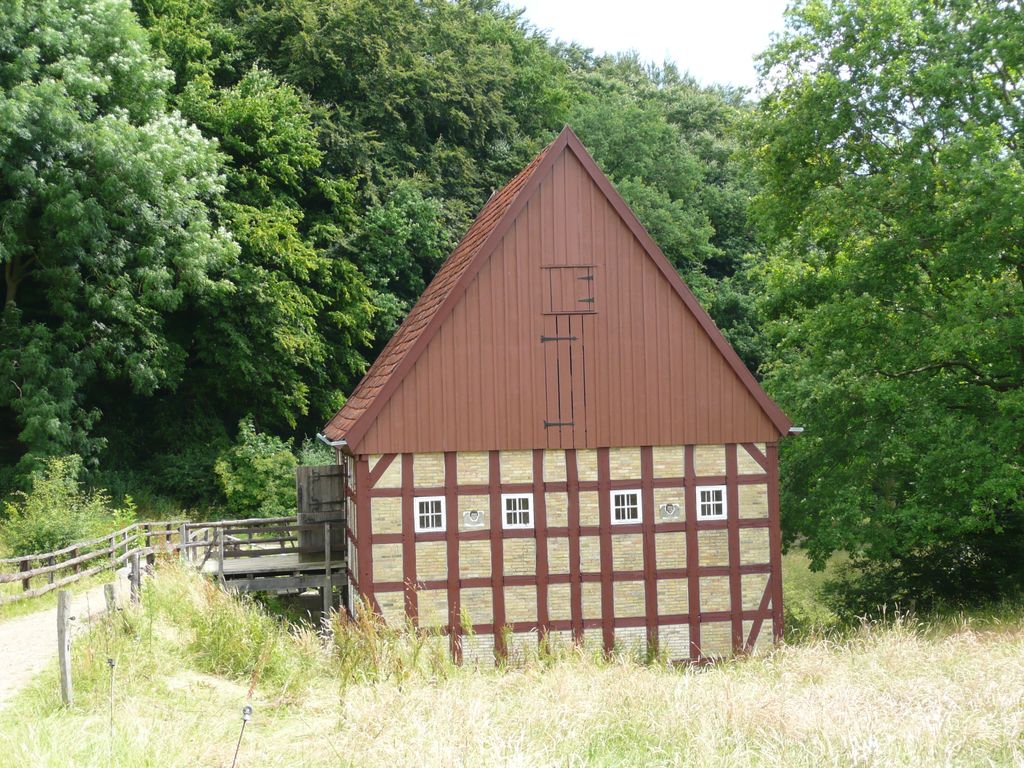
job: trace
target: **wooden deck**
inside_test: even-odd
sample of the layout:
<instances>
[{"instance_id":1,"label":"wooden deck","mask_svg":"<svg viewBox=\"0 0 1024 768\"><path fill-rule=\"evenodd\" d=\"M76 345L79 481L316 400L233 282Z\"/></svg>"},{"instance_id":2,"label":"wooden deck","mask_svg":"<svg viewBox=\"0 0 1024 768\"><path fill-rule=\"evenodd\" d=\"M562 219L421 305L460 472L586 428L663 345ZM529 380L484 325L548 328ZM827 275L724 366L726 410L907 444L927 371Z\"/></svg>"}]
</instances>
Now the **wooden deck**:
<instances>
[{"instance_id":1,"label":"wooden deck","mask_svg":"<svg viewBox=\"0 0 1024 768\"><path fill-rule=\"evenodd\" d=\"M244 592L257 591L280 593L292 592L323 588L326 584L327 564L323 559L315 560L300 559L299 552L262 555L248 554L244 556L225 556L222 569L218 560L209 559L202 567L203 572L222 577L226 585ZM336 581L340 572L344 571L345 561L332 561L331 566L332 581Z\"/></svg>"},{"instance_id":2,"label":"wooden deck","mask_svg":"<svg viewBox=\"0 0 1024 768\"><path fill-rule=\"evenodd\" d=\"M344 588L346 564L339 539L344 529L343 525L328 523L308 525L298 524L295 518L275 518L198 524L189 524L184 531L186 558L203 572L218 578L225 587L242 592L297 593L315 589L321 593L325 614L335 605L334 590L338 588L339 598Z\"/></svg>"}]
</instances>

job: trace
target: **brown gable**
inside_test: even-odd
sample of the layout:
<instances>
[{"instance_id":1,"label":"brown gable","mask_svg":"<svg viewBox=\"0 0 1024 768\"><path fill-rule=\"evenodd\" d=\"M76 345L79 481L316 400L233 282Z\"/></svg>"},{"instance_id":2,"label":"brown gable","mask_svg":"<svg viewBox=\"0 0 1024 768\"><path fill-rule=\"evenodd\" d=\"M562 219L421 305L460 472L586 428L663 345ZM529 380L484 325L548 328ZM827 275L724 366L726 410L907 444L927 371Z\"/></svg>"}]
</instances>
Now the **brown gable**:
<instances>
[{"instance_id":1,"label":"brown gable","mask_svg":"<svg viewBox=\"0 0 1024 768\"><path fill-rule=\"evenodd\" d=\"M790 423L758 385L661 252L569 128L490 201L346 404L325 429L325 435L365 452L595 446L773 440L787 433Z\"/></svg>"},{"instance_id":2,"label":"brown gable","mask_svg":"<svg viewBox=\"0 0 1024 768\"><path fill-rule=\"evenodd\" d=\"M404 320L341 409L324 428L324 435L331 440L345 440L355 425L382 394L389 379L430 326L432 320L450 296L490 236L508 211L519 193L552 145L547 146L518 174L504 187L490 198L456 248L449 256Z\"/></svg>"}]
</instances>

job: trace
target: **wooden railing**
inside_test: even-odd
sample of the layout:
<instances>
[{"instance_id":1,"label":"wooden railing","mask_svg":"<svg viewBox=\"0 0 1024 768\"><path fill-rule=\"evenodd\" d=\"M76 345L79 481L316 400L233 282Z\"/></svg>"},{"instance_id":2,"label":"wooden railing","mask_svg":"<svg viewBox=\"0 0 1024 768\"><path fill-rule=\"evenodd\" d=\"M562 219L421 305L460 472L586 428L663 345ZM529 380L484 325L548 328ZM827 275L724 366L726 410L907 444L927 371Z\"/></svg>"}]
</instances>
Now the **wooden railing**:
<instances>
[{"instance_id":1,"label":"wooden railing","mask_svg":"<svg viewBox=\"0 0 1024 768\"><path fill-rule=\"evenodd\" d=\"M66 547L50 552L0 559L0 585L21 582L21 590L0 594L0 605L40 596L52 591L107 570L122 567L134 554L153 562L157 552L176 552L180 550L182 521L159 521L155 522L137 522L105 536L72 544ZM44 583L33 586L42 579Z\"/></svg>"},{"instance_id":2,"label":"wooden railing","mask_svg":"<svg viewBox=\"0 0 1024 768\"><path fill-rule=\"evenodd\" d=\"M223 580L225 559L256 557L304 552L322 554L324 569L330 571L332 562L344 558L344 547L331 544L332 534L344 530L344 522L299 524L295 516L204 522L173 521L137 522L105 536L72 544L57 551L0 559L0 586L21 583L20 590L0 590L0 605L40 596L104 571L118 568L136 556L153 563L157 553L179 554L182 559L201 569L211 560Z\"/></svg>"},{"instance_id":3,"label":"wooden railing","mask_svg":"<svg viewBox=\"0 0 1024 768\"><path fill-rule=\"evenodd\" d=\"M299 527L296 516L272 518L256 518L236 520L186 523L181 526L180 539L184 544L182 548L184 558L190 562L201 565L211 558L236 557L252 557L297 552L299 547Z\"/></svg>"},{"instance_id":4,"label":"wooden railing","mask_svg":"<svg viewBox=\"0 0 1024 768\"><path fill-rule=\"evenodd\" d=\"M217 564L217 570L222 573L224 559L261 557L302 552L311 556L322 553L325 564L344 557L344 549L340 542L331 547L332 531L335 535L345 530L344 521L317 523L299 523L295 516L272 518L259 518L184 524L180 535L184 558L201 568L209 561Z\"/></svg>"}]
</instances>

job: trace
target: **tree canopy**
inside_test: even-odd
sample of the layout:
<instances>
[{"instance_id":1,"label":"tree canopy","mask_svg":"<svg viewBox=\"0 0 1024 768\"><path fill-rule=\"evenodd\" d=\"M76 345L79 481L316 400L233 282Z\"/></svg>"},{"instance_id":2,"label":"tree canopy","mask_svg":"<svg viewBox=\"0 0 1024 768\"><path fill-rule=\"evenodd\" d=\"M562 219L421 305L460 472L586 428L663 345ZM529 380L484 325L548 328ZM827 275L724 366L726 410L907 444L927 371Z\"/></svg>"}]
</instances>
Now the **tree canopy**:
<instances>
[{"instance_id":1,"label":"tree canopy","mask_svg":"<svg viewBox=\"0 0 1024 768\"><path fill-rule=\"evenodd\" d=\"M90 466L144 474L153 488L193 505L222 499L213 467L243 422L286 438L313 432L337 406L399 323L485 200L571 119L675 263L710 301L715 282L738 272L743 252L756 250L744 204L750 175L732 161L736 116L746 110L737 93L700 87L674 70L643 65L633 57L602 57L554 46L499 2L332 0L137 0L131 8L123 2L23 0L5 23L6 184L3 385L0 416L20 437L4 446L28 470L42 456L74 451L90 458Z\"/></svg>"},{"instance_id":2,"label":"tree canopy","mask_svg":"<svg viewBox=\"0 0 1024 768\"><path fill-rule=\"evenodd\" d=\"M861 576L853 607L869 607L879 599L977 598L1014 592L1024 581L1019 554L1024 544L1024 218L1021 207L1024 113L1024 16L1016 3L943 1L939 2L804 2L793 11L787 33L762 58L767 94L762 102L756 145L765 186L760 201L766 241L772 243L764 300L774 349L766 383L807 433L785 445L785 512L788 537L804 536L818 563L835 551L849 551Z\"/></svg>"},{"instance_id":3,"label":"tree canopy","mask_svg":"<svg viewBox=\"0 0 1024 768\"><path fill-rule=\"evenodd\" d=\"M18 437L28 456L74 451L93 456L100 446L93 433L102 412L85 391L115 381L131 392L147 397L181 379L189 353L188 341L175 334L173 316L217 303L236 289L226 276L238 258L238 247L220 225L214 209L224 190L222 159L214 144L167 105L170 74L150 56L147 37L126 5L85 0L38 0L5 5L0 12L0 186L0 256L4 269L3 315L0 319L0 404L18 426Z\"/></svg>"}]
</instances>

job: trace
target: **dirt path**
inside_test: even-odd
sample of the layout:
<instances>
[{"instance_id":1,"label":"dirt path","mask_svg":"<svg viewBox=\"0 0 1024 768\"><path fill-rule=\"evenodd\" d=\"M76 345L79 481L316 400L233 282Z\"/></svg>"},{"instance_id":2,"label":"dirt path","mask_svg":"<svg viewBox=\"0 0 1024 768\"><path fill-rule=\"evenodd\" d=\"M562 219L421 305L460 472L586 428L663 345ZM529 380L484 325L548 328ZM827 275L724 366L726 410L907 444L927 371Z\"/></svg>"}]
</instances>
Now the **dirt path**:
<instances>
[{"instance_id":1,"label":"dirt path","mask_svg":"<svg viewBox=\"0 0 1024 768\"><path fill-rule=\"evenodd\" d=\"M57 656L57 607L51 608L0 622L0 711L23 688ZM80 627L89 616L102 612L106 606L102 584L91 589L72 596L72 614L75 618L74 625ZM127 569L118 571L115 581L115 592L119 603L127 593Z\"/></svg>"}]
</instances>

